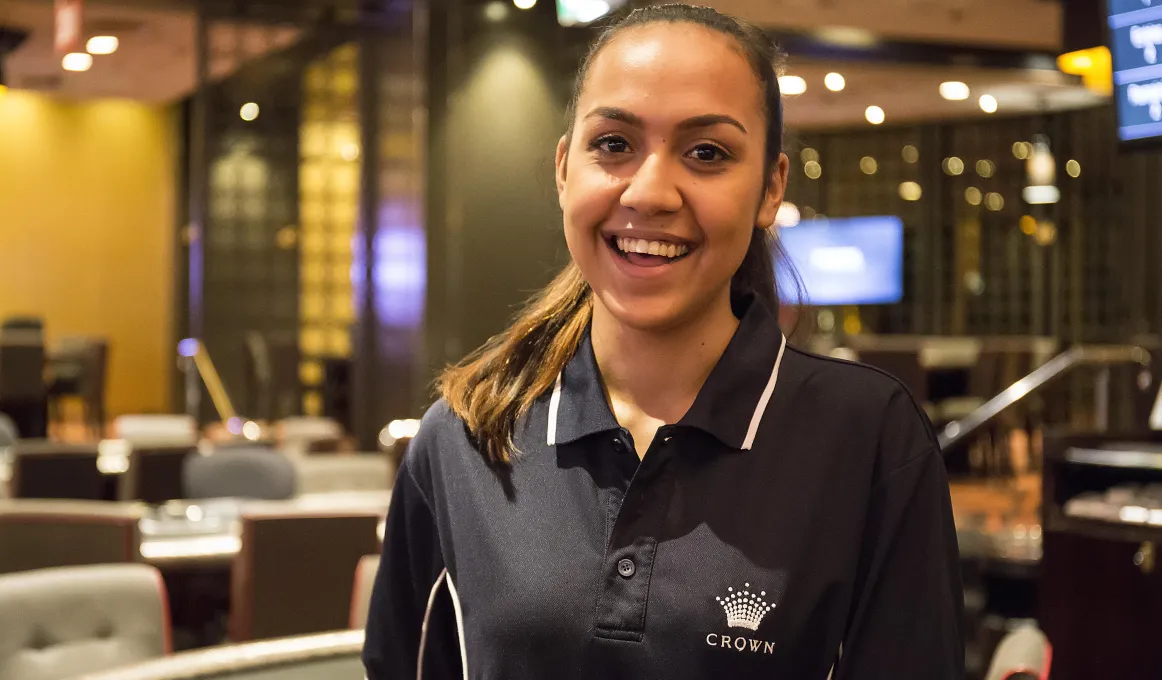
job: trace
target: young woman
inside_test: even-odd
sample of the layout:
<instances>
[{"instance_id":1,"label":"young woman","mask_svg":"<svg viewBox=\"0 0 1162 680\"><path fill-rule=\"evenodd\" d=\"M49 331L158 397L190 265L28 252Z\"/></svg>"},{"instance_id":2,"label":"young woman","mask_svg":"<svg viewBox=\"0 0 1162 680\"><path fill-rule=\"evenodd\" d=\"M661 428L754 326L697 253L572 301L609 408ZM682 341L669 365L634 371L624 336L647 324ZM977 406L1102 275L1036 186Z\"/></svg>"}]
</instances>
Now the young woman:
<instances>
[{"instance_id":1,"label":"young woman","mask_svg":"<svg viewBox=\"0 0 1162 680\"><path fill-rule=\"evenodd\" d=\"M428 412L398 474L363 654L370 680L475 678L500 680L780 678L806 680L942 680L962 677L961 596L955 535L942 460L925 417L899 382L871 368L810 355L788 346L778 326L770 231L788 179L774 46L761 31L709 9L669 4L639 9L600 36L581 69L565 133L556 152L556 181L572 263L532 301L509 329L441 377L442 400Z\"/></svg>"}]
</instances>

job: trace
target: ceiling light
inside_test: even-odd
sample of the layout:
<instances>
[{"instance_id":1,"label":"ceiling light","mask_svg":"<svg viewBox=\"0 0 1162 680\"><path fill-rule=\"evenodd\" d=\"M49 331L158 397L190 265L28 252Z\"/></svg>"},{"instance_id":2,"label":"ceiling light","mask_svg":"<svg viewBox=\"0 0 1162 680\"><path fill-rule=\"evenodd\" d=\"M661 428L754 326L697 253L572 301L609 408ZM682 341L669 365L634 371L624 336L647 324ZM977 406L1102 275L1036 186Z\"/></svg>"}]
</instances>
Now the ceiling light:
<instances>
[{"instance_id":1,"label":"ceiling light","mask_svg":"<svg viewBox=\"0 0 1162 680\"><path fill-rule=\"evenodd\" d=\"M885 113L881 107L872 105L865 110L865 116L868 122L874 125L882 124L885 120Z\"/></svg>"},{"instance_id":2,"label":"ceiling light","mask_svg":"<svg viewBox=\"0 0 1162 680\"><path fill-rule=\"evenodd\" d=\"M1073 178L1079 177L1081 173L1081 167L1078 161L1070 159L1072 160L1067 161L1065 168L1068 175Z\"/></svg>"},{"instance_id":3,"label":"ceiling light","mask_svg":"<svg viewBox=\"0 0 1162 680\"><path fill-rule=\"evenodd\" d=\"M982 193L978 188L969 186L966 190L964 194L966 202L974 206L980 205L982 198Z\"/></svg>"},{"instance_id":4,"label":"ceiling light","mask_svg":"<svg viewBox=\"0 0 1162 680\"><path fill-rule=\"evenodd\" d=\"M785 95L802 95L807 89L806 81L799 76L785 75L778 78L780 92Z\"/></svg>"},{"instance_id":5,"label":"ceiling light","mask_svg":"<svg viewBox=\"0 0 1162 680\"><path fill-rule=\"evenodd\" d=\"M486 4L483 11L486 19L492 22L501 22L507 17L509 10L507 4L499 0L495 0Z\"/></svg>"},{"instance_id":6,"label":"ceiling light","mask_svg":"<svg viewBox=\"0 0 1162 680\"><path fill-rule=\"evenodd\" d=\"M969 86L959 81L948 81L940 84L939 89L940 94L944 99L952 101L961 101L967 99L970 94Z\"/></svg>"},{"instance_id":7,"label":"ceiling light","mask_svg":"<svg viewBox=\"0 0 1162 680\"><path fill-rule=\"evenodd\" d=\"M844 77L838 73L833 72L828 74L825 76L824 83L828 90L835 92L841 91L845 88L846 82Z\"/></svg>"},{"instance_id":8,"label":"ceiling light","mask_svg":"<svg viewBox=\"0 0 1162 680\"><path fill-rule=\"evenodd\" d=\"M249 122L254 120L258 117L260 110L258 104L252 102L248 102L243 105L240 110L240 117L245 121Z\"/></svg>"},{"instance_id":9,"label":"ceiling light","mask_svg":"<svg viewBox=\"0 0 1162 680\"><path fill-rule=\"evenodd\" d=\"M866 156L860 159L860 168L863 173L869 175L874 175L878 169L878 164L875 158L870 156Z\"/></svg>"},{"instance_id":10,"label":"ceiling light","mask_svg":"<svg viewBox=\"0 0 1162 680\"><path fill-rule=\"evenodd\" d=\"M822 175L822 171L820 163L816 161L808 161L804 166L804 172L809 179L817 179Z\"/></svg>"},{"instance_id":11,"label":"ceiling light","mask_svg":"<svg viewBox=\"0 0 1162 680\"><path fill-rule=\"evenodd\" d=\"M114 36L94 36L87 41L86 50L89 54L96 55L107 55L115 53L119 46L119 39Z\"/></svg>"},{"instance_id":12,"label":"ceiling light","mask_svg":"<svg viewBox=\"0 0 1162 680\"><path fill-rule=\"evenodd\" d=\"M906 201L919 201L922 197L922 188L918 183L911 181L900 183L898 188L899 196Z\"/></svg>"},{"instance_id":13,"label":"ceiling light","mask_svg":"<svg viewBox=\"0 0 1162 680\"><path fill-rule=\"evenodd\" d=\"M1056 186L1050 185L1034 185L1026 187L1022 193L1023 198L1025 202L1031 205L1041 205L1057 203L1060 199L1060 191Z\"/></svg>"},{"instance_id":14,"label":"ceiling light","mask_svg":"<svg viewBox=\"0 0 1162 680\"><path fill-rule=\"evenodd\" d=\"M913 164L919 161L919 151L914 145L907 145L902 150L902 158L906 163Z\"/></svg>"},{"instance_id":15,"label":"ceiling light","mask_svg":"<svg viewBox=\"0 0 1162 680\"><path fill-rule=\"evenodd\" d=\"M952 176L957 176L963 173L964 169L964 162L958 157L953 156L945 159L942 164L945 173Z\"/></svg>"},{"instance_id":16,"label":"ceiling light","mask_svg":"<svg viewBox=\"0 0 1162 680\"><path fill-rule=\"evenodd\" d=\"M513 0L514 5L519 9L526 10L533 8L536 4L536 0Z\"/></svg>"},{"instance_id":17,"label":"ceiling light","mask_svg":"<svg viewBox=\"0 0 1162 680\"><path fill-rule=\"evenodd\" d=\"M982 110L983 111L990 114L995 113L998 109L998 103L995 97L986 93L979 98L979 105Z\"/></svg>"},{"instance_id":18,"label":"ceiling light","mask_svg":"<svg viewBox=\"0 0 1162 680\"><path fill-rule=\"evenodd\" d=\"M78 72L88 71L91 67L93 62L92 56L87 53L68 53L62 59L62 68L67 71Z\"/></svg>"}]
</instances>

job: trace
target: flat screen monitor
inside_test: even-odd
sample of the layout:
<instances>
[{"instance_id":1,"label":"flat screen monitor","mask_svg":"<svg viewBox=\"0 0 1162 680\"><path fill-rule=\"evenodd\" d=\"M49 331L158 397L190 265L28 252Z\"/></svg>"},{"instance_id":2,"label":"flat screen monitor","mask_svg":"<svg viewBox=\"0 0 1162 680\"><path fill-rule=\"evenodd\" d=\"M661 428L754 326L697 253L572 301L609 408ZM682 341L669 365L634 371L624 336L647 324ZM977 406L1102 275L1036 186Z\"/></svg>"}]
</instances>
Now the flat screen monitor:
<instances>
[{"instance_id":1,"label":"flat screen monitor","mask_svg":"<svg viewBox=\"0 0 1162 680\"><path fill-rule=\"evenodd\" d=\"M901 220L893 215L804 221L793 227L780 227L778 234L779 240L804 285L804 303L818 306L897 303L903 298L903 225ZM782 299L794 303L795 286L785 265L776 264L777 278Z\"/></svg>"},{"instance_id":2,"label":"flat screen monitor","mask_svg":"<svg viewBox=\"0 0 1162 680\"><path fill-rule=\"evenodd\" d=\"M1162 138L1162 0L1108 0L1109 39L1114 69L1114 90L1117 112L1119 137L1124 143Z\"/></svg>"}]
</instances>

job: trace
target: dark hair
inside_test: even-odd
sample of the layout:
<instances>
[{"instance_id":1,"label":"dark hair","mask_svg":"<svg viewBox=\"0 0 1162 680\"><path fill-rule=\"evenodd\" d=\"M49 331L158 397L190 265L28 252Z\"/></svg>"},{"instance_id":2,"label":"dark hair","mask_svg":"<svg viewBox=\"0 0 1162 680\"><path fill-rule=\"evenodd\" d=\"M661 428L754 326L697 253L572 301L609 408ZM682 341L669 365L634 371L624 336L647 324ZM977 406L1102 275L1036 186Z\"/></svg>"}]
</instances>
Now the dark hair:
<instances>
[{"instance_id":1,"label":"dark hair","mask_svg":"<svg viewBox=\"0 0 1162 680\"><path fill-rule=\"evenodd\" d=\"M512 436L518 419L549 389L577 349L592 315L592 292L576 264L571 262L552 282L528 301L512 325L459 363L445 370L437 382L439 393L461 419L489 462L508 463L513 447ZM667 4L638 8L603 30L591 46L580 67L567 111L566 138L572 138L577 103L584 89L588 71L596 55L625 30L654 23L684 23L698 25L732 38L760 83L767 126L764 169L764 180L769 183L783 148L783 114L777 74L782 53L760 28L709 8L679 4ZM755 229L743 262L731 281L732 293L752 293L773 311L779 309L772 254L777 248L769 229Z\"/></svg>"}]
</instances>

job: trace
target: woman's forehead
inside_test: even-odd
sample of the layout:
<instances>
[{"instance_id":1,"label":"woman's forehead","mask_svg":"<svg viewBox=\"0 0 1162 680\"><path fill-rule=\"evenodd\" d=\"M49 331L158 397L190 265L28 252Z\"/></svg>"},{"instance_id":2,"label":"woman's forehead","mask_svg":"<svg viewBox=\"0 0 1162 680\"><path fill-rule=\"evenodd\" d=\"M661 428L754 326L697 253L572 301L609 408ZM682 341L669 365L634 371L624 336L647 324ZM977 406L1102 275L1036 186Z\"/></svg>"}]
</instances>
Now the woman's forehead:
<instances>
[{"instance_id":1,"label":"woman's forehead","mask_svg":"<svg viewBox=\"0 0 1162 680\"><path fill-rule=\"evenodd\" d=\"M578 114L583 118L594 107L618 107L633 111L645 119L651 111L666 112L677 117L714 113L754 119L762 116L761 87L751 67L733 38L697 25L682 23L658 23L629 29L618 35L597 54L590 66L578 106Z\"/></svg>"}]
</instances>

